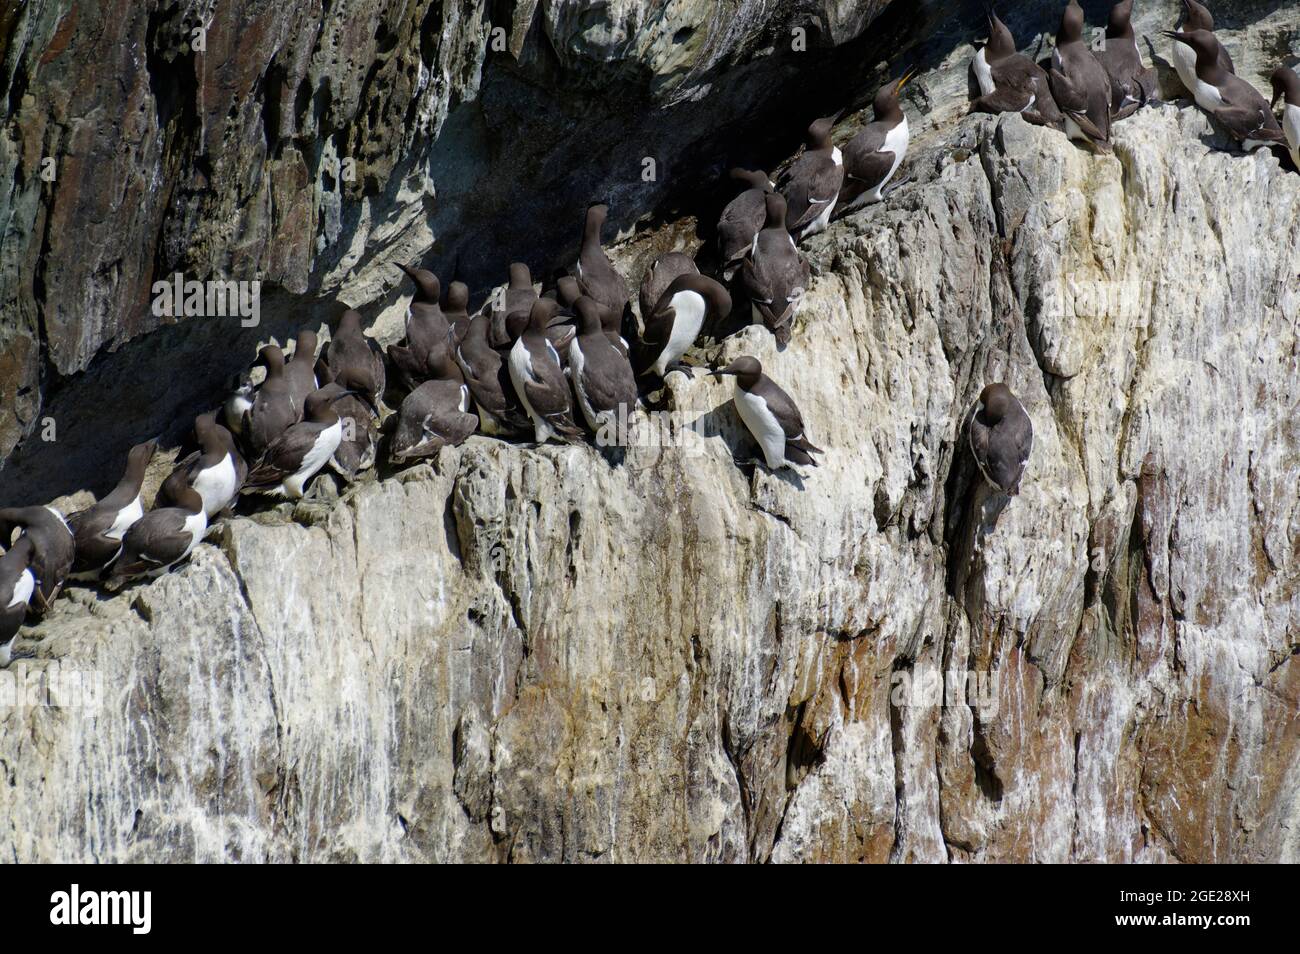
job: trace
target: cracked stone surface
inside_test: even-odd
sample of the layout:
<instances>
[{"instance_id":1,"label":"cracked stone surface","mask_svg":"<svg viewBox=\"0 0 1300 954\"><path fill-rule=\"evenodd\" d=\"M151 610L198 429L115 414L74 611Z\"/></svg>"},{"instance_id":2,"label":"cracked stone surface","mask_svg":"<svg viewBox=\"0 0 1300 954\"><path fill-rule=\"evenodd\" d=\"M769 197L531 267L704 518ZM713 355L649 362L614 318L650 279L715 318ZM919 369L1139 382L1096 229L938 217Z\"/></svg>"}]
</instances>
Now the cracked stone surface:
<instances>
[{"instance_id":1,"label":"cracked stone surface","mask_svg":"<svg viewBox=\"0 0 1300 954\"><path fill-rule=\"evenodd\" d=\"M1167 104L1116 126L1116 156L1097 158L1015 116L942 122L920 137L909 184L888 204L841 221L805 246L817 276L786 351L756 327L695 354L700 362L753 353L798 402L824 462L800 475L742 471L731 460L745 440L725 382L672 374L665 398L674 446L634 446L616 466L589 447L525 449L478 437L400 475L355 486L340 503L223 521L180 572L106 600L78 590L19 644L32 653L13 673L98 672L103 695L93 708L10 707L0 720L0 857L22 860L997 861L1300 861L1300 529L1297 331L1300 312L1300 177L1269 154L1229 154L1199 111ZM1037 438L1021 495L1009 501L989 494L965 452L965 418L984 383L1004 378L1025 401ZM974 672L985 682L954 682L942 706L920 691L943 671Z\"/></svg>"}]
</instances>

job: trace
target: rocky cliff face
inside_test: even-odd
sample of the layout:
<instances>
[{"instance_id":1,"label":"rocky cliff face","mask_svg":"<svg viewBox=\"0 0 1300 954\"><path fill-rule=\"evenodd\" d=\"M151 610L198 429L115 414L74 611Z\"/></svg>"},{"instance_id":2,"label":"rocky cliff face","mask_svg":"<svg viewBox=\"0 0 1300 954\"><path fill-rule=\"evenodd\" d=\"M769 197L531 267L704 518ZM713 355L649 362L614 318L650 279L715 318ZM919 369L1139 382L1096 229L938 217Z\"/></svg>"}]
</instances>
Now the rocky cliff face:
<instances>
[{"instance_id":1,"label":"rocky cliff face","mask_svg":"<svg viewBox=\"0 0 1300 954\"><path fill-rule=\"evenodd\" d=\"M750 352L797 398L824 463L800 476L742 472L730 459L744 441L727 384L672 375L658 419L640 418L621 462L583 446L525 449L478 437L398 476L353 487L341 501L224 521L181 572L107 600L78 590L29 636L0 693L26 691L0 712L0 856L20 860L451 860L1300 861L1300 614L1297 323L1300 318L1300 177L1267 154L1232 155L1200 112L1171 105L1144 111L1116 127L1116 156L1097 158L1018 118L952 117L963 51L950 49L908 104L922 118L908 184L889 204L839 222L806 247L818 275L787 350L752 328L698 355L715 361ZM1026 402L1038 437L1020 497L991 498L965 453L965 417L984 382L1004 378ZM76 703L75 672L95 690L78 705L35 706L42 683ZM926 690L950 672L947 697ZM689 223L657 241L687 241Z\"/></svg>"}]
</instances>

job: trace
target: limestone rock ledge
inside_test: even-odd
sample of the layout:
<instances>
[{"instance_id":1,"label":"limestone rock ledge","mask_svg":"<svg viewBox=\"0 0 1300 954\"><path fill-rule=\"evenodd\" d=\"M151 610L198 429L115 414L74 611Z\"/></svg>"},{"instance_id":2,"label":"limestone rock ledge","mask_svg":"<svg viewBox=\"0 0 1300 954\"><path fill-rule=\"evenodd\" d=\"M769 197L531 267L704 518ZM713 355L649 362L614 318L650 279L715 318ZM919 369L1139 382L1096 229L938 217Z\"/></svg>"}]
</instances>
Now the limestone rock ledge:
<instances>
[{"instance_id":1,"label":"limestone rock ledge","mask_svg":"<svg viewBox=\"0 0 1300 954\"><path fill-rule=\"evenodd\" d=\"M727 383L671 377L672 447L635 447L615 466L590 447L522 449L479 437L395 478L366 484L301 524L276 515L225 521L179 573L104 601L79 593L23 642L35 654L10 672L96 671L103 690L98 708L11 707L0 712L0 857L17 860L1300 861L1300 560L1297 322L1300 315L1300 178L1269 156L1216 152L1210 124L1195 110L1163 106L1117 126L1116 157L1098 158L1018 119L966 118L913 162L913 181L888 205L841 222L809 244L819 274L787 351L752 327L706 357L754 353L799 402L825 463L801 477L743 473L730 458L742 442ZM1022 494L1005 506L983 489L964 450L964 418L984 382L1004 378L1026 401L1038 435ZM922 706L893 689L945 670L992 673L993 695Z\"/></svg>"}]
</instances>

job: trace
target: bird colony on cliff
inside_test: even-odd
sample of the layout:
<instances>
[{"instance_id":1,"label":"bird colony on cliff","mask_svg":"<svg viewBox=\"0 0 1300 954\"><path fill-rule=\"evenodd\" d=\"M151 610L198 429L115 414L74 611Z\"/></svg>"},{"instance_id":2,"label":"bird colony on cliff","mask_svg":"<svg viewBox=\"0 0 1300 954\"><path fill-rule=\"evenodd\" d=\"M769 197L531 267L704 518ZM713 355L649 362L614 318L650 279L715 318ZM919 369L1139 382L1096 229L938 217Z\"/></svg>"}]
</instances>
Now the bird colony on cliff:
<instances>
[{"instance_id":1,"label":"bird colony on cliff","mask_svg":"<svg viewBox=\"0 0 1300 954\"><path fill-rule=\"evenodd\" d=\"M845 142L836 143L837 114L812 121L805 145L774 180L764 170L732 169L728 177L740 187L720 214L714 246L695 258L674 250L658 257L643 275L636 296L601 246L608 208L599 202L585 210L579 254L566 274L539 286L524 263L509 264L508 282L472 313L468 287L419 267L394 263L414 289L401 342L380 353L355 310L343 311L322 349L312 328L300 331L288 356L274 343L261 348L240 389L193 422L196 449L177 463L146 510L141 492L157 443L151 439L128 449L122 481L93 506L65 516L49 505L0 509L0 666L9 664L21 624L44 614L69 580L114 589L158 576L183 563L213 523L249 494L296 500L313 493L313 478L328 466L347 482L372 469L382 453L396 466L433 456L477 433L512 441L580 443L592 440L617 467L617 426L653 405L668 374L693 374L700 339L719 340L751 322L770 331L779 350L768 368L747 354L710 373L734 380L734 408L758 449L734 454L738 465L760 464L771 470L815 466L823 451L805 428L796 397L782 388L780 360L813 277L799 244L840 218L886 200L900 186L911 133L901 98L911 71L876 94L873 120ZM1071 0L1062 15L1051 57L1041 62L1017 50L1015 39L991 7L987 12L989 35L970 63L979 91L971 112L1019 113L1029 122L1058 130L1097 154L1111 153L1113 124L1158 101L1155 71L1144 64L1131 23L1133 0L1113 5L1101 51L1085 42L1084 10ZM1282 65L1272 75L1272 103L1240 76L1216 36L1211 12L1195 0L1186 0L1178 29L1164 32L1176 70L1191 100L1214 119L1245 152L1280 146L1300 170L1300 77ZM968 415L965 446L993 491L1017 494L1032 452L1033 428L1025 407L1005 383L989 382Z\"/></svg>"}]
</instances>

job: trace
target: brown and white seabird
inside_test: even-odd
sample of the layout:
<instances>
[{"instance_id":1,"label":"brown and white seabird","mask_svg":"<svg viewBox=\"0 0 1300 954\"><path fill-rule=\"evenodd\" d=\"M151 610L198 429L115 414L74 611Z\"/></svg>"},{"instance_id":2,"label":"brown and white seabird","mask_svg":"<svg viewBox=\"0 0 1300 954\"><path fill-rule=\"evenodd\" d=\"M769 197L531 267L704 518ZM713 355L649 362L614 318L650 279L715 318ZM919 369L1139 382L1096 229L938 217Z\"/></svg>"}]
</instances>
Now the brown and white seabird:
<instances>
[{"instance_id":1,"label":"brown and white seabird","mask_svg":"<svg viewBox=\"0 0 1300 954\"><path fill-rule=\"evenodd\" d=\"M570 345L569 368L578 405L591 430L600 433L602 425L619 419L620 410L625 421L638 401L635 376L626 355L611 342L602 324L601 307L595 300L584 296L577 301L575 307L579 316L580 330Z\"/></svg>"},{"instance_id":2,"label":"brown and white seabird","mask_svg":"<svg viewBox=\"0 0 1300 954\"><path fill-rule=\"evenodd\" d=\"M31 540L34 550L30 565L38 584L30 604L35 613L42 616L57 597L72 567L75 556L75 538L67 522L59 511L48 505L0 509L0 545L8 545L15 530L21 528L22 534Z\"/></svg>"},{"instance_id":3,"label":"brown and white seabird","mask_svg":"<svg viewBox=\"0 0 1300 954\"><path fill-rule=\"evenodd\" d=\"M645 321L638 352L641 374L653 373L661 378L673 370L685 370L679 360L693 345L707 321L720 321L730 314L732 306L731 296L722 285L713 279L695 272L679 276L670 283ZM784 237L787 242L792 241L787 233ZM771 198L780 198L775 193Z\"/></svg>"},{"instance_id":4,"label":"brown and white seabird","mask_svg":"<svg viewBox=\"0 0 1300 954\"><path fill-rule=\"evenodd\" d=\"M215 413L204 413L195 418L194 431L199 448L179 462L159 489L159 497L154 506L179 506L181 488L193 487L204 502L205 516L210 520L235 502L248 472L247 464L237 448L233 437L227 429L217 422Z\"/></svg>"},{"instance_id":5,"label":"brown and white seabird","mask_svg":"<svg viewBox=\"0 0 1300 954\"><path fill-rule=\"evenodd\" d=\"M24 536L0 556L0 668L7 668L13 657L13 645L29 608L29 604L37 588L37 581L31 566L35 551L31 538Z\"/></svg>"},{"instance_id":6,"label":"brown and white seabird","mask_svg":"<svg viewBox=\"0 0 1300 954\"><path fill-rule=\"evenodd\" d=\"M1252 84L1223 68L1219 56L1220 44L1213 34L1203 29L1180 33L1166 31L1166 36L1177 37L1196 52L1195 75L1195 96L1197 104L1219 122L1246 151L1269 146L1286 144L1285 136L1267 100Z\"/></svg>"},{"instance_id":7,"label":"brown and white seabird","mask_svg":"<svg viewBox=\"0 0 1300 954\"><path fill-rule=\"evenodd\" d=\"M147 468L156 450L156 442L151 440L136 445L129 451L124 475L114 489L90 507L74 513L67 518L74 535L75 553L70 578L80 580L95 580L119 555L125 533L144 513L141 490Z\"/></svg>"},{"instance_id":8,"label":"brown and white seabird","mask_svg":"<svg viewBox=\"0 0 1300 954\"><path fill-rule=\"evenodd\" d=\"M794 318L802 302L811 280L809 264L798 251L786 227L786 204L779 192L765 197L766 207L766 222L764 228L755 236L750 253L744 262L741 274L742 285L750 300L754 324L763 324L773 333L778 343L783 346L789 341Z\"/></svg>"},{"instance_id":9,"label":"brown and white seabird","mask_svg":"<svg viewBox=\"0 0 1300 954\"><path fill-rule=\"evenodd\" d=\"M829 223L843 183L845 171L841 152L832 142L831 136L836 116L817 119L808 128L807 145L803 153L792 163L781 182L781 193L786 201L788 227L797 242L825 229Z\"/></svg>"},{"instance_id":10,"label":"brown and white seabird","mask_svg":"<svg viewBox=\"0 0 1300 954\"><path fill-rule=\"evenodd\" d=\"M856 134L843 149L845 177L837 205L844 214L866 205L882 201L884 191L899 169L906 155L910 140L908 121L899 101L900 94L915 72L910 70L896 82L882 87L874 99L874 120Z\"/></svg>"},{"instance_id":11,"label":"brown and white seabird","mask_svg":"<svg viewBox=\"0 0 1300 954\"><path fill-rule=\"evenodd\" d=\"M515 342L510 352L508 365L515 390L533 424L536 443L540 444L553 437L567 442L581 435L573 419L569 386L556 348L545 332L558 311L558 303L549 299L540 299L532 304L528 326Z\"/></svg>"},{"instance_id":12,"label":"brown and white seabird","mask_svg":"<svg viewBox=\"0 0 1300 954\"><path fill-rule=\"evenodd\" d=\"M1110 139L1112 89L1110 77L1084 39L1084 12L1075 0L1071 0L1063 12L1052 57L1052 68L1049 72L1049 80L1054 100L1065 116L1065 131L1071 139L1085 143L1099 153L1113 152Z\"/></svg>"},{"instance_id":13,"label":"brown and white seabird","mask_svg":"<svg viewBox=\"0 0 1300 954\"><path fill-rule=\"evenodd\" d=\"M762 450L766 466L773 471L794 465L817 466L817 461L810 455L825 453L810 442L799 409L791 397L764 373L761 363L753 356L740 356L725 368L711 372L715 376L729 375L735 378L734 400L741 419Z\"/></svg>"},{"instance_id":14,"label":"brown and white seabird","mask_svg":"<svg viewBox=\"0 0 1300 954\"><path fill-rule=\"evenodd\" d=\"M601 230L608 214L608 206L596 203L587 210L580 253L573 271L583 294L614 310L621 316L630 296L626 282L610 262L601 245Z\"/></svg>"},{"instance_id":15,"label":"brown and white seabird","mask_svg":"<svg viewBox=\"0 0 1300 954\"><path fill-rule=\"evenodd\" d=\"M1133 0L1122 0L1111 8L1104 47L1095 54L1112 81L1112 120L1116 121L1126 118L1142 106L1156 101L1158 83L1156 71L1143 63L1131 22Z\"/></svg>"},{"instance_id":16,"label":"brown and white seabird","mask_svg":"<svg viewBox=\"0 0 1300 954\"><path fill-rule=\"evenodd\" d=\"M111 590L118 589L133 579L158 577L185 559L202 538L207 528L203 501L195 489L185 486L179 492L176 505L151 510L129 528L124 537L121 555L114 563L105 585Z\"/></svg>"},{"instance_id":17,"label":"brown and white seabird","mask_svg":"<svg viewBox=\"0 0 1300 954\"><path fill-rule=\"evenodd\" d=\"M1032 422L1023 405L1005 383L994 383L986 386L981 393L969 426L969 444L977 465L990 486L1009 495L1016 496L1032 449L1033 437Z\"/></svg>"},{"instance_id":18,"label":"brown and white seabird","mask_svg":"<svg viewBox=\"0 0 1300 954\"><path fill-rule=\"evenodd\" d=\"M981 94L971 105L971 112L992 113L1019 112L1028 123L1059 129L1064 129L1064 119L1053 97L1047 72L1030 57L1017 51L1014 39L1008 27L1003 23L990 6L987 10L990 33L987 43L978 50L972 60L972 66Z\"/></svg>"},{"instance_id":19,"label":"brown and white seabird","mask_svg":"<svg viewBox=\"0 0 1300 954\"><path fill-rule=\"evenodd\" d=\"M754 237L764 225L766 215L765 196L776 189L765 171L734 168L729 171L730 179L744 184L746 188L724 208L717 224L717 240L723 280L730 281L751 247Z\"/></svg>"},{"instance_id":20,"label":"brown and white seabird","mask_svg":"<svg viewBox=\"0 0 1300 954\"><path fill-rule=\"evenodd\" d=\"M333 407L335 401L350 393L338 383L332 383L313 392L307 399L305 419L292 426L270 444L245 481L244 489L248 492L299 499L303 496L307 482L332 458L342 438L342 422Z\"/></svg>"}]
</instances>

